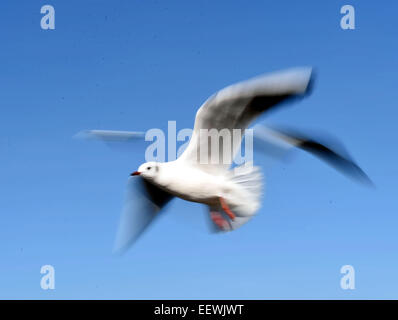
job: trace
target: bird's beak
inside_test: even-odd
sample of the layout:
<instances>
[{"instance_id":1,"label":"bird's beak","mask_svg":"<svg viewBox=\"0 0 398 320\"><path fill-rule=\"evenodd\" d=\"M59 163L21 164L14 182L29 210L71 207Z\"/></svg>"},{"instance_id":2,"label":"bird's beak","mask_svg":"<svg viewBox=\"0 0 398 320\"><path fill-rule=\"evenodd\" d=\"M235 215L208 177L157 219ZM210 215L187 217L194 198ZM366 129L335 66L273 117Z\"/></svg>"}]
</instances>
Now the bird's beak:
<instances>
[{"instance_id":1,"label":"bird's beak","mask_svg":"<svg viewBox=\"0 0 398 320\"><path fill-rule=\"evenodd\" d=\"M132 173L131 172L131 176L136 176L141 174L141 172L136 171Z\"/></svg>"}]
</instances>

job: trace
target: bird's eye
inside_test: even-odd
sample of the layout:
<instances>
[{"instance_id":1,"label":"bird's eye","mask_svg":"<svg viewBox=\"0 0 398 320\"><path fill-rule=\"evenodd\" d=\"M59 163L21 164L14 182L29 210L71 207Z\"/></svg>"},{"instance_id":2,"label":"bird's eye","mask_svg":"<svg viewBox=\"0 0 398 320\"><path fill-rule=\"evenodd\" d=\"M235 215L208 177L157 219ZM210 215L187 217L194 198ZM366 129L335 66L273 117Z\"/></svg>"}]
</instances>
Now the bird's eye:
<instances>
[{"instance_id":1,"label":"bird's eye","mask_svg":"<svg viewBox=\"0 0 398 320\"><path fill-rule=\"evenodd\" d=\"M152 167L147 167L147 170L150 170L151 168Z\"/></svg>"}]
</instances>

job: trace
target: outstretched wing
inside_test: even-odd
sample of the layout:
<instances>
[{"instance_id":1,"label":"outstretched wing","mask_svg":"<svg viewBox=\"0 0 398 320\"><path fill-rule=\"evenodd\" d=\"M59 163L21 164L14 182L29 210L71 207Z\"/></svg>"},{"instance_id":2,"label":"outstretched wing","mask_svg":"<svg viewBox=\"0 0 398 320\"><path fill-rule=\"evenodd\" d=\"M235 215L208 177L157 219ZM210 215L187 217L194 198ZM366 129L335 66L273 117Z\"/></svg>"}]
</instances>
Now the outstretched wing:
<instances>
[{"instance_id":1,"label":"outstretched wing","mask_svg":"<svg viewBox=\"0 0 398 320\"><path fill-rule=\"evenodd\" d=\"M221 169L228 169L236 153L239 149L241 141L232 142L234 134L233 129L243 130L240 136L244 136L244 131L253 120L263 113L292 98L303 96L309 91L312 74L312 68L299 68L260 76L225 88L212 96L201 106L196 115L193 133L189 144L179 160L200 164L202 169L215 173ZM217 133L212 129L216 129L220 135L216 140L211 135ZM212 130L209 134L208 130Z\"/></svg>"},{"instance_id":2,"label":"outstretched wing","mask_svg":"<svg viewBox=\"0 0 398 320\"><path fill-rule=\"evenodd\" d=\"M266 152L276 155L282 155L285 151L295 147L310 153L320 158L347 176L357 181L365 184L372 185L373 183L367 175L354 161L343 147L336 141L319 141L315 138L310 137L296 130L276 128L275 127L269 128L262 125L256 125L254 128L254 134L255 144L258 150L263 146Z\"/></svg>"},{"instance_id":3,"label":"outstretched wing","mask_svg":"<svg viewBox=\"0 0 398 320\"><path fill-rule=\"evenodd\" d=\"M173 196L140 177L129 178L127 188L127 192L125 204L123 208L115 243L114 251L120 253L124 252L128 247L132 245L158 215L159 211L163 209L166 204L173 198Z\"/></svg>"}]
</instances>

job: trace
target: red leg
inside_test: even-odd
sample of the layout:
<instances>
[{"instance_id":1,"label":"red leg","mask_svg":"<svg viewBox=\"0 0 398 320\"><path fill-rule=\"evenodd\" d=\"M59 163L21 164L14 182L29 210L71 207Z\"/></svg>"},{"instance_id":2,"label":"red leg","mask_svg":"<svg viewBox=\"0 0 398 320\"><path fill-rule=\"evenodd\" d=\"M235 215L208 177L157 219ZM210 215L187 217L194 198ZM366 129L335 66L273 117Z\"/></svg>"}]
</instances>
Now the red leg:
<instances>
[{"instance_id":1,"label":"red leg","mask_svg":"<svg viewBox=\"0 0 398 320\"><path fill-rule=\"evenodd\" d=\"M227 220L224 218L222 216L219 212L211 211L210 214L212 220L216 225L219 229L223 230L227 230L229 228L229 224Z\"/></svg>"},{"instance_id":2,"label":"red leg","mask_svg":"<svg viewBox=\"0 0 398 320\"><path fill-rule=\"evenodd\" d=\"M235 214L231 211L226 202L222 197L219 197L220 205L221 203L222 208L231 220L234 220L235 218Z\"/></svg>"}]
</instances>

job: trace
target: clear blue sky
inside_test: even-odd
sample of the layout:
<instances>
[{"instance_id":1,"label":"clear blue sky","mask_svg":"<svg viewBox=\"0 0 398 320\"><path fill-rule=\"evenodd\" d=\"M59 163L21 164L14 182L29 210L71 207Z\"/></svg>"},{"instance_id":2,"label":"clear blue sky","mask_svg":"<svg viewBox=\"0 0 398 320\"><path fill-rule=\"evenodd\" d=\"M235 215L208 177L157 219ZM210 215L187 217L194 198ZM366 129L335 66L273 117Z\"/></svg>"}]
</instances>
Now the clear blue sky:
<instances>
[{"instance_id":1,"label":"clear blue sky","mask_svg":"<svg viewBox=\"0 0 398 320\"><path fill-rule=\"evenodd\" d=\"M0 3L0 180L0 298L32 298L43 299L66 298L327 298L398 298L397 133L397 4L391 1L116 1L8 1ZM299 153L291 163L277 163L265 170L267 188L262 209L251 222L238 231L223 235L212 235L207 232L202 206L177 200L125 256L119 257L111 253L128 174L144 161L144 146L116 151L101 143L76 141L71 136L84 129L145 130L156 127L166 129L168 120L177 120L177 129L192 127L195 111L209 95L226 85L264 72L301 65L313 65L319 72L312 97L263 119L267 123L292 125L302 129L326 131L340 139L377 185L375 190L354 183L310 155ZM40 288L40 267L46 264L54 265L56 274L56 290L47 292ZM340 7L350 3L356 8L356 30L343 31L340 27ZM356 290L346 292L340 288L340 267L347 264L354 266L356 273ZM54 5L56 13L56 30L40 29L40 7L45 4Z\"/></svg>"}]
</instances>

